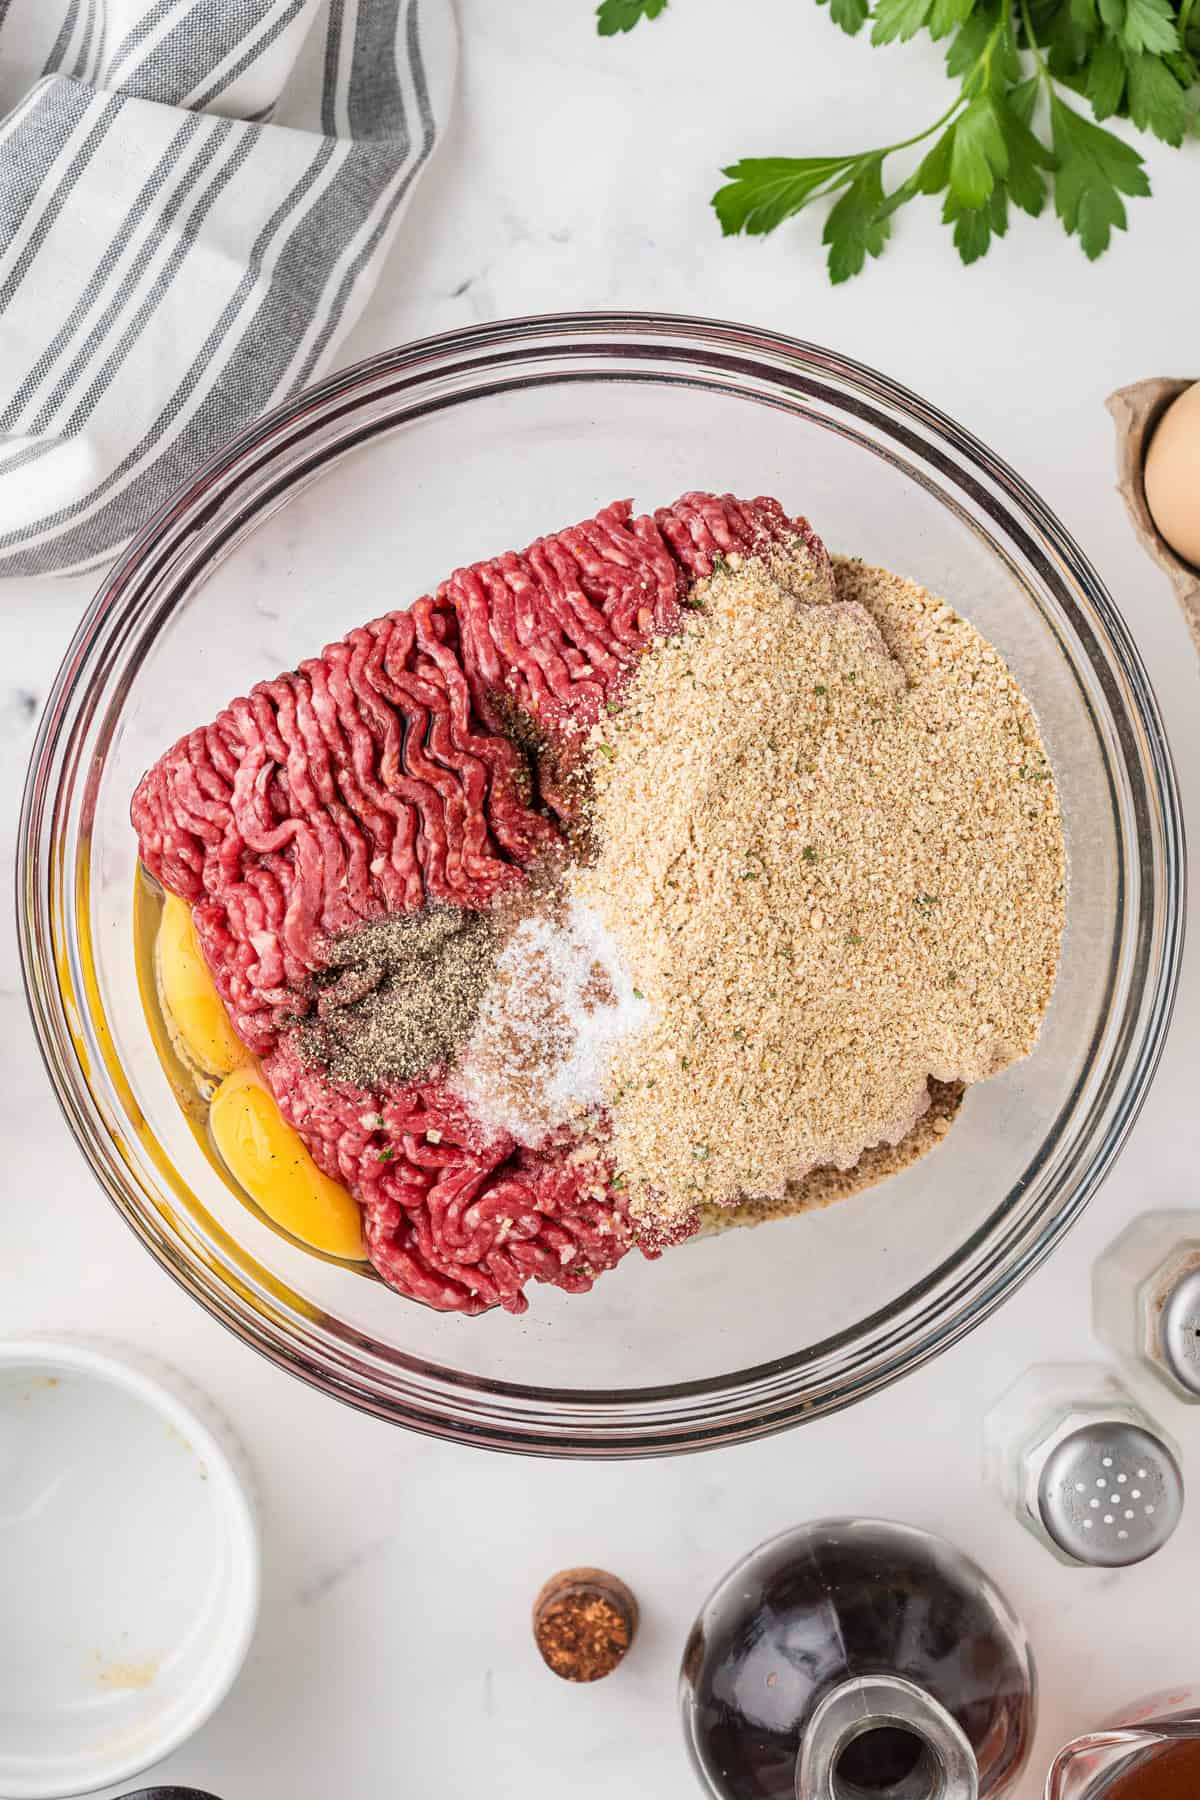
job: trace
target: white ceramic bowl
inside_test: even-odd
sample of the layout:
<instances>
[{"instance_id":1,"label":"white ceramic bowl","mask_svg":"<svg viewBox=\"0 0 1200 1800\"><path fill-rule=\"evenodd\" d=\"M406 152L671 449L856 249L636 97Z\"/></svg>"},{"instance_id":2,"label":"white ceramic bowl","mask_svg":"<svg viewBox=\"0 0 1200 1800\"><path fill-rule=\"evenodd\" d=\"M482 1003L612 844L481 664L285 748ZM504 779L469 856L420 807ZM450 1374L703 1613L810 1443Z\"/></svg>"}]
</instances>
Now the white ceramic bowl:
<instances>
[{"instance_id":1,"label":"white ceramic bowl","mask_svg":"<svg viewBox=\"0 0 1200 1800\"><path fill-rule=\"evenodd\" d=\"M229 1689L245 1657L257 1613L259 1576L257 1531L235 1444L174 1391L183 1384L83 1342L0 1341L0 1794L8 1800L46 1800L126 1780L174 1750L208 1718Z\"/></svg>"}]
</instances>

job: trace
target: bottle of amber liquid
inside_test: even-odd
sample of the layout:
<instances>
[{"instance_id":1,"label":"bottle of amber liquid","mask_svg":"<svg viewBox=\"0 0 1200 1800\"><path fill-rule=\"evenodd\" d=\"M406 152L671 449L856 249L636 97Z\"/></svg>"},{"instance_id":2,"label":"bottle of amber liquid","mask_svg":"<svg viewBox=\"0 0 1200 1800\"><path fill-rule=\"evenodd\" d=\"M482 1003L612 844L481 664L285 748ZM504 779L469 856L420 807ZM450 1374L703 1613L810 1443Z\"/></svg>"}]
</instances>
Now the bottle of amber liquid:
<instances>
[{"instance_id":1,"label":"bottle of amber liquid","mask_svg":"<svg viewBox=\"0 0 1200 1800\"><path fill-rule=\"evenodd\" d=\"M730 1572L711 1595L691 1630L681 1670L681 1704L687 1745L704 1790L718 1800L988 1800L1007 1792L1025 1762L1034 1726L1034 1674L1023 1629L987 1576L948 1543L914 1529L877 1520L838 1519L807 1525L764 1544Z\"/></svg>"},{"instance_id":2,"label":"bottle of amber liquid","mask_svg":"<svg viewBox=\"0 0 1200 1800\"><path fill-rule=\"evenodd\" d=\"M1196 1800L1200 1793L1200 1689L1180 1690L1155 1695L1122 1714L1118 1720L1069 1744L1055 1759L1047 1784L1046 1800Z\"/></svg>"}]
</instances>

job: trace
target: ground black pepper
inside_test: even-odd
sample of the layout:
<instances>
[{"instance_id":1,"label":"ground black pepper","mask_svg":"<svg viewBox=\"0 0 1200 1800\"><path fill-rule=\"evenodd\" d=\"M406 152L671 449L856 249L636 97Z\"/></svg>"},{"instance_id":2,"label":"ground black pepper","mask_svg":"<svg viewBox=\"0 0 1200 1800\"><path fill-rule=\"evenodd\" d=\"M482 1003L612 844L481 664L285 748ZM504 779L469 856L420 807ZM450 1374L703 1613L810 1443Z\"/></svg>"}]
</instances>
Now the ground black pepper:
<instances>
[{"instance_id":1,"label":"ground black pepper","mask_svg":"<svg viewBox=\"0 0 1200 1800\"><path fill-rule=\"evenodd\" d=\"M314 1008L296 1035L301 1060L324 1069L333 1077L370 1089L385 1080L410 1080L451 1061L456 1048L470 1035L493 972L498 941L492 915L436 905L412 914L392 914L337 938L331 943L329 967L314 981Z\"/></svg>"}]
</instances>

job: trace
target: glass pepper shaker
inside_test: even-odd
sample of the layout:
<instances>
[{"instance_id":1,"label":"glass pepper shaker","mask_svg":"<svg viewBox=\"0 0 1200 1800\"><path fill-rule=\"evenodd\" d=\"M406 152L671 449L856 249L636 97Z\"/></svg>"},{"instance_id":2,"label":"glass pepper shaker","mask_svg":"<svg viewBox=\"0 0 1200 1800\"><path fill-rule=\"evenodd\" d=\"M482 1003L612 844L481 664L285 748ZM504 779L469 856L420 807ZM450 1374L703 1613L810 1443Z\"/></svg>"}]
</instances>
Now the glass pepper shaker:
<instances>
[{"instance_id":1,"label":"glass pepper shaker","mask_svg":"<svg viewBox=\"0 0 1200 1800\"><path fill-rule=\"evenodd\" d=\"M1200 1688L1181 1688L1149 1697L1103 1726L1066 1746L1055 1759L1046 1784L1046 1800L1123 1800L1193 1800L1200 1791Z\"/></svg>"},{"instance_id":2,"label":"glass pepper shaker","mask_svg":"<svg viewBox=\"0 0 1200 1800\"><path fill-rule=\"evenodd\" d=\"M1001 1400L985 1420L985 1457L989 1475L1019 1522L1067 1565L1112 1568L1138 1563L1159 1550L1173 1534L1182 1513L1184 1490L1177 1446L1107 1368L1088 1365L1049 1365L1029 1370Z\"/></svg>"},{"instance_id":3,"label":"glass pepper shaker","mask_svg":"<svg viewBox=\"0 0 1200 1800\"><path fill-rule=\"evenodd\" d=\"M723 1579L700 1612L688 1639L681 1672L681 1706L686 1743L701 1784L714 1800L973 1800L993 1800L1012 1786L1026 1758L1034 1730L1034 1672L1024 1632L1005 1601L982 1571L945 1541L912 1528L876 1520L833 1519L797 1528L759 1547Z\"/></svg>"},{"instance_id":4,"label":"glass pepper shaker","mask_svg":"<svg viewBox=\"0 0 1200 1800\"><path fill-rule=\"evenodd\" d=\"M1148 1370L1167 1386L1176 1397L1192 1404L1200 1403L1200 1211L1164 1210L1146 1213L1115 1240L1097 1262L1093 1274L1094 1325L1098 1335L1126 1368Z\"/></svg>"}]
</instances>

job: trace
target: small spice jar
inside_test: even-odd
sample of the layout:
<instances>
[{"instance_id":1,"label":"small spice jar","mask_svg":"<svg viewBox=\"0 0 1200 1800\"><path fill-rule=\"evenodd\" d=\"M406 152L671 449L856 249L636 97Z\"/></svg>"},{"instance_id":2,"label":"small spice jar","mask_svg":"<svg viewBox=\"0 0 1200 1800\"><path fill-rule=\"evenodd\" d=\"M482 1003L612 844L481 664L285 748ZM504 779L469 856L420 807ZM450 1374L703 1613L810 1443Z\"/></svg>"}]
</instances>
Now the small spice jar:
<instances>
[{"instance_id":1,"label":"small spice jar","mask_svg":"<svg viewBox=\"0 0 1200 1800\"><path fill-rule=\"evenodd\" d=\"M625 1657L633 1641L638 1621L637 1599L623 1581L605 1571L582 1566L560 1572L544 1584L535 1601L533 1611L533 1633L539 1652L548 1668L562 1679L580 1683L591 1683L610 1675Z\"/></svg>"},{"instance_id":2,"label":"small spice jar","mask_svg":"<svg viewBox=\"0 0 1200 1800\"><path fill-rule=\"evenodd\" d=\"M1125 1230L1099 1259L1093 1271L1093 1314L1096 1333L1131 1374L1150 1372L1179 1400L1200 1405L1200 1210L1163 1210L1146 1213Z\"/></svg>"},{"instance_id":3,"label":"small spice jar","mask_svg":"<svg viewBox=\"0 0 1200 1800\"><path fill-rule=\"evenodd\" d=\"M1029 1370L988 1414L984 1429L987 1470L1017 1520L1065 1565L1115 1568L1141 1562L1161 1548L1174 1532L1182 1511L1185 1488L1176 1445L1114 1375L1101 1365L1049 1365Z\"/></svg>"}]
</instances>

